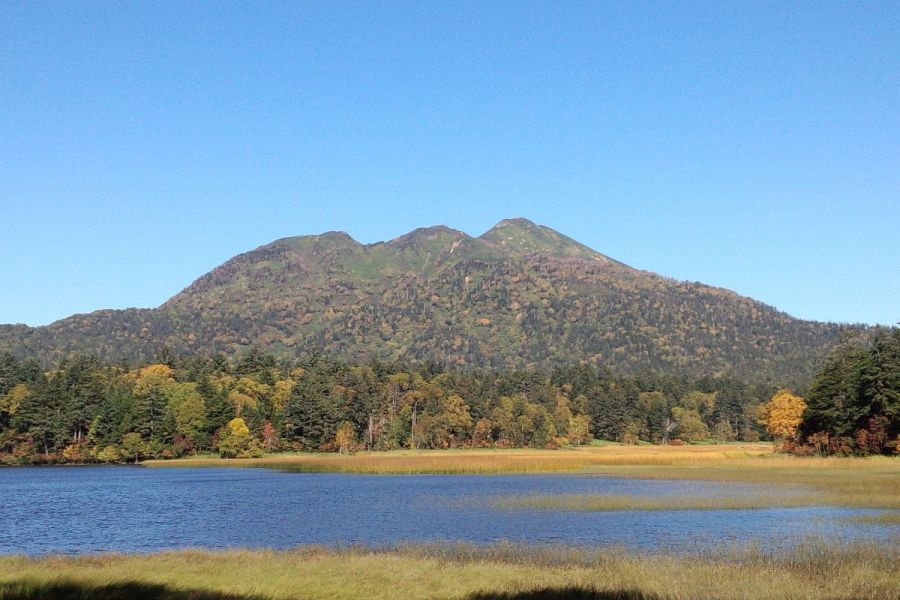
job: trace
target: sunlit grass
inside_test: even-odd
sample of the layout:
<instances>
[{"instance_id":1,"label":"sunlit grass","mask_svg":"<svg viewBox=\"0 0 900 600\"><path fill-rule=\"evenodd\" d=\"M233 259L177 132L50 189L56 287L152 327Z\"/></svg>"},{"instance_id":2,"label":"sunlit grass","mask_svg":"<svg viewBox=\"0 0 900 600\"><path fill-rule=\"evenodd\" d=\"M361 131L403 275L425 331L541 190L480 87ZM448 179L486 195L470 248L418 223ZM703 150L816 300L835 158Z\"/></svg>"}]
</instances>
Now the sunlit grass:
<instances>
[{"instance_id":1,"label":"sunlit grass","mask_svg":"<svg viewBox=\"0 0 900 600\"><path fill-rule=\"evenodd\" d=\"M316 453L278 454L256 459L224 459L204 457L166 461L147 461L147 466L237 466L264 467L294 471L384 474L504 474L527 473L591 473L628 478L713 481L770 484L794 488L782 498L769 495L770 506L837 505L838 506L900 509L900 457L798 457L775 453L770 444L728 444L677 447L605 445L551 451L524 449L498 450L446 450L370 452L347 455ZM744 502L743 508L761 507L765 497L757 493L756 497L726 499L726 504L707 504L706 508L738 507ZM684 503L699 506L700 500L687 498Z\"/></svg>"},{"instance_id":2,"label":"sunlit grass","mask_svg":"<svg viewBox=\"0 0 900 600\"><path fill-rule=\"evenodd\" d=\"M768 444L670 447L608 445L555 450L518 449L410 450L348 454L320 453L294 453L276 454L254 459L223 459L211 456L187 458L169 461L153 460L142 463L148 466L252 466L278 468L314 472L336 472L382 474L412 474L416 473L447 474L546 473L584 471L595 467L625 465L700 465L729 461L736 458L753 458L772 454L772 447Z\"/></svg>"},{"instance_id":3,"label":"sunlit grass","mask_svg":"<svg viewBox=\"0 0 900 600\"><path fill-rule=\"evenodd\" d=\"M696 599L700 598L785 599L841 598L896 599L900 594L899 554L896 546L808 544L773 553L730 549L698 555L637 555L618 550L597 550L578 548L530 547L514 544L479 547L464 545L413 546L389 550L304 548L286 552L233 550L223 552L187 551L142 555L104 555L74 558L57 557L38 559L0 557L0 599L51 598L61 589L81 591L80 597L123 598L127 595L110 595L109 590L126 590L176 598L286 599L291 598L456 599L499 598Z\"/></svg>"},{"instance_id":4,"label":"sunlit grass","mask_svg":"<svg viewBox=\"0 0 900 600\"><path fill-rule=\"evenodd\" d=\"M843 519L847 522L865 524L888 526L900 526L900 511L889 511L876 514L857 515Z\"/></svg>"},{"instance_id":5,"label":"sunlit grass","mask_svg":"<svg viewBox=\"0 0 900 600\"><path fill-rule=\"evenodd\" d=\"M810 459L791 457L779 457L752 461L740 459L701 466L676 466L664 467L643 465L603 467L594 471L605 475L644 479L695 480L765 484L797 489L807 488L813 494L800 494L784 500L795 505L828 505L861 508L900 508L900 458L883 457Z\"/></svg>"},{"instance_id":6,"label":"sunlit grass","mask_svg":"<svg viewBox=\"0 0 900 600\"><path fill-rule=\"evenodd\" d=\"M817 494L781 494L772 493L750 493L738 496L651 496L604 494L555 495L543 494L520 496L497 497L490 500L489 505L502 510L555 510L591 512L638 511L730 510L741 510L771 508L789 508L820 505L828 505L827 501Z\"/></svg>"}]
</instances>

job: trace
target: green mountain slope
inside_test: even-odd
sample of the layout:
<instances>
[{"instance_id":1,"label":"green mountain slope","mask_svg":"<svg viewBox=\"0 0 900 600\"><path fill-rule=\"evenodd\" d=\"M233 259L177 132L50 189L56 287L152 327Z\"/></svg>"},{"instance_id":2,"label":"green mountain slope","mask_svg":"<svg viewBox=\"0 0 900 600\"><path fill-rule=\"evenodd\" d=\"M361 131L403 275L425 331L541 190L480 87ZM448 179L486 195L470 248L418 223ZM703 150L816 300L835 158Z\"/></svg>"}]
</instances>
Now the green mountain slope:
<instances>
[{"instance_id":1,"label":"green mountain slope","mask_svg":"<svg viewBox=\"0 0 900 600\"><path fill-rule=\"evenodd\" d=\"M847 326L798 320L758 302L723 289L677 281L626 266L548 228L520 219L505 220L478 238L442 226L419 229L391 241L365 245L340 232L282 239L231 259L155 309L110 310L69 317L45 327L0 326L0 348L50 362L74 351L93 351L107 358L149 359L163 343L180 352L239 352L253 343L290 356L313 349L355 360L430 360L461 367L519 367L588 361L628 372L649 368L694 374L732 373L753 380L807 378Z\"/></svg>"}]
</instances>

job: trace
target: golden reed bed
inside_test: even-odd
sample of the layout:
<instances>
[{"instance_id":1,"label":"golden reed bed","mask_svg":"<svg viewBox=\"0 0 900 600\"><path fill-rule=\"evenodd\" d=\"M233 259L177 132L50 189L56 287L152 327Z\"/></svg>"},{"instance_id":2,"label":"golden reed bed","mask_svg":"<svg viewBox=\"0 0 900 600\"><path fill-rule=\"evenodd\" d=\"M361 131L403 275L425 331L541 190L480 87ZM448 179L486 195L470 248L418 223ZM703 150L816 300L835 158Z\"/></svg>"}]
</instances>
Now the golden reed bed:
<instances>
[{"instance_id":1,"label":"golden reed bed","mask_svg":"<svg viewBox=\"0 0 900 600\"><path fill-rule=\"evenodd\" d=\"M900 597L897 549L865 545L838 547L810 542L789 550L766 554L751 550L730 550L702 555L636 555L624 551L533 547L505 544L483 548L462 545L409 547L390 550L303 548L291 551L183 551L141 555L98 555L78 558L56 557L37 559L0 556L0 600L30 600L60 598L90 598L94 600L161 598L172 600L252 600L300 598L409 600L426 599L492 600L679 600L720 599L766 600L843 599L893 600Z\"/></svg>"},{"instance_id":2,"label":"golden reed bed","mask_svg":"<svg viewBox=\"0 0 900 600\"><path fill-rule=\"evenodd\" d=\"M366 452L348 455L317 453L276 454L254 459L223 459L215 457L199 457L167 461L148 461L142 464L152 467L202 467L215 466L272 468L292 471L382 474L506 474L529 473L590 473L629 478L705 480L789 485L792 498L771 504L789 506L821 504L892 509L900 509L900 457L798 457L776 453L770 444L723 444L673 447L608 445L555 450L508 449L423 450L417 451Z\"/></svg>"}]
</instances>

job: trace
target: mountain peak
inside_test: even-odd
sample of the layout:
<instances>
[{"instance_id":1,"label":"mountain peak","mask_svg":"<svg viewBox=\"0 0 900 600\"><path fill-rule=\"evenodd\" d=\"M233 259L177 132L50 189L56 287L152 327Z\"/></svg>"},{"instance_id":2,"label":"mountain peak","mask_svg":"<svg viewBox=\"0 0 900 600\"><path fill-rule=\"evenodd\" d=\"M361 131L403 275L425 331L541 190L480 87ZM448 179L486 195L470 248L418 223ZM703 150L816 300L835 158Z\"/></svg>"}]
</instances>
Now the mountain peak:
<instances>
[{"instance_id":1,"label":"mountain peak","mask_svg":"<svg viewBox=\"0 0 900 600\"><path fill-rule=\"evenodd\" d=\"M626 266L548 227L534 223L528 219L519 217L502 220L478 238L508 250L520 253L546 254L558 257L573 257Z\"/></svg>"},{"instance_id":2,"label":"mountain peak","mask_svg":"<svg viewBox=\"0 0 900 600\"><path fill-rule=\"evenodd\" d=\"M315 235L305 235L288 237L279 239L258 249L266 249L274 247L285 247L302 251L317 249L333 248L335 249L361 246L361 244L346 232L342 231L328 231L321 234Z\"/></svg>"},{"instance_id":3,"label":"mountain peak","mask_svg":"<svg viewBox=\"0 0 900 600\"><path fill-rule=\"evenodd\" d=\"M524 229L529 229L539 227L532 221L523 217L512 217L514 218L504 219L498 222L491 230L514 227Z\"/></svg>"},{"instance_id":4,"label":"mountain peak","mask_svg":"<svg viewBox=\"0 0 900 600\"><path fill-rule=\"evenodd\" d=\"M434 226L418 228L391 240L386 243L390 246L397 247L404 247L421 244L429 245L433 243L449 242L451 243L458 240L470 238L467 234L461 231L453 229L445 225Z\"/></svg>"}]
</instances>

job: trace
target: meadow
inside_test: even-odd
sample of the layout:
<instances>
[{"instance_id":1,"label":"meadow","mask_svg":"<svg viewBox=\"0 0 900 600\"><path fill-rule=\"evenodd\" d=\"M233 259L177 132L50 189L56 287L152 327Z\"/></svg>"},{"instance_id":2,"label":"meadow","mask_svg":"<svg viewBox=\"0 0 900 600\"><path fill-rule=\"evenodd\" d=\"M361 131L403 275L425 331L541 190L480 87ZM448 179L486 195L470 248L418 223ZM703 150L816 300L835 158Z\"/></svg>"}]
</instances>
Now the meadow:
<instances>
[{"instance_id":1,"label":"meadow","mask_svg":"<svg viewBox=\"0 0 900 600\"><path fill-rule=\"evenodd\" d=\"M0 600L27 600L46 598L138 599L143 598L242 600L301 598L409 600L431 598L479 600L580 599L613 600L642 600L723 598L758 599L866 598L872 600L895 599L900 595L899 550L865 545L838 547L810 542L788 552L765 554L749 549L734 549L703 555L636 556L623 551L501 545L487 547L457 546L419 546L380 550L360 548L330 549L311 547L282 552L234 550L219 552L195 551L166 552L152 555L99 555L84 557L0 558Z\"/></svg>"}]
</instances>

